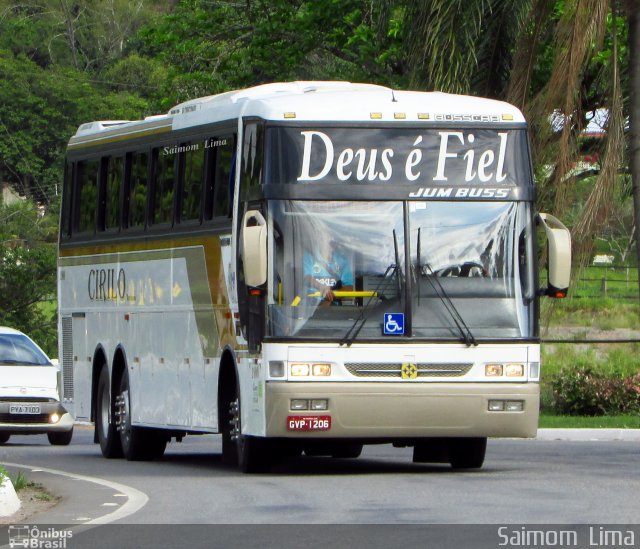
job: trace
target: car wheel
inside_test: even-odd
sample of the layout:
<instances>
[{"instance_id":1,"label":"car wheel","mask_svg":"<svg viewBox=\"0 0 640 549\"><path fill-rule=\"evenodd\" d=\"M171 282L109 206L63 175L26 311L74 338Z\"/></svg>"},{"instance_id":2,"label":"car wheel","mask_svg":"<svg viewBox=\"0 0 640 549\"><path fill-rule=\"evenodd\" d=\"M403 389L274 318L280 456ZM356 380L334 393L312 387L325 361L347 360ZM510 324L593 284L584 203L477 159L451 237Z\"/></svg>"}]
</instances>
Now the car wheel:
<instances>
[{"instance_id":1,"label":"car wheel","mask_svg":"<svg viewBox=\"0 0 640 549\"><path fill-rule=\"evenodd\" d=\"M3 444L7 442L11 436L10 433L0 433L0 444Z\"/></svg>"},{"instance_id":2,"label":"car wheel","mask_svg":"<svg viewBox=\"0 0 640 549\"><path fill-rule=\"evenodd\" d=\"M51 445L62 446L69 445L72 439L73 433L73 428L69 431L65 432L53 432L47 433L48 440Z\"/></svg>"}]
</instances>

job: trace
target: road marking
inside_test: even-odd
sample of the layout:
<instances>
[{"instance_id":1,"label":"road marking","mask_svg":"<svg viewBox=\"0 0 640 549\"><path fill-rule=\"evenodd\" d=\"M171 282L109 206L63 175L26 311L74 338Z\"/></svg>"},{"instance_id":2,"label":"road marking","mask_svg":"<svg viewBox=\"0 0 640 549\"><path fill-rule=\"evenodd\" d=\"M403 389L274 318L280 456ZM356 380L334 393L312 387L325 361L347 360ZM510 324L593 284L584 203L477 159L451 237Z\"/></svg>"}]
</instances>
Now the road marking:
<instances>
[{"instance_id":1,"label":"road marking","mask_svg":"<svg viewBox=\"0 0 640 549\"><path fill-rule=\"evenodd\" d=\"M3 462L5 466L28 469L34 472L43 472L55 475L63 476L73 480L77 480L89 482L107 487L127 497L129 499L116 510L103 516L93 519L83 517L75 520L89 520L84 524L107 524L115 521L120 520L133 514L146 505L149 500L148 496L143 492L131 487L118 483L99 478L75 474L53 469L43 468L22 464Z\"/></svg>"}]
</instances>

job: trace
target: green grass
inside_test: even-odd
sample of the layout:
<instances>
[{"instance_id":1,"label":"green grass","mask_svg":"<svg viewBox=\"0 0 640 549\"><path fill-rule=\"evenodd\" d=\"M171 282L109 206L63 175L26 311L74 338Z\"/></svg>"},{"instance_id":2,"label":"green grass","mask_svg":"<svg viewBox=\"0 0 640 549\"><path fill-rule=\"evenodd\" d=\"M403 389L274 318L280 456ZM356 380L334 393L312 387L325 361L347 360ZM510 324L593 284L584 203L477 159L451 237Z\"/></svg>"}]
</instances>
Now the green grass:
<instances>
[{"instance_id":1,"label":"green grass","mask_svg":"<svg viewBox=\"0 0 640 549\"><path fill-rule=\"evenodd\" d=\"M22 472L19 472L13 481L13 485L16 492L21 490L29 486L29 482L26 477Z\"/></svg>"},{"instance_id":2,"label":"green grass","mask_svg":"<svg viewBox=\"0 0 640 549\"><path fill-rule=\"evenodd\" d=\"M640 429L640 416L601 416L595 417L573 416L562 416L547 414L540 414L539 428L600 428L623 429Z\"/></svg>"}]
</instances>

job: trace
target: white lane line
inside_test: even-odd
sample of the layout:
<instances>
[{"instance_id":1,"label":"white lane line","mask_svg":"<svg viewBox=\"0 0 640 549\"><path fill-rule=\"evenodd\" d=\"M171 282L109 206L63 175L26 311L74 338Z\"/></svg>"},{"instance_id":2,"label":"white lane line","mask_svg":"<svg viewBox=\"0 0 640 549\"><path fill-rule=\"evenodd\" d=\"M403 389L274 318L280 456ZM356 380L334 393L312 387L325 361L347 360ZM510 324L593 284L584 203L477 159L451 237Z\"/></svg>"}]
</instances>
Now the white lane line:
<instances>
[{"instance_id":1,"label":"white lane line","mask_svg":"<svg viewBox=\"0 0 640 549\"><path fill-rule=\"evenodd\" d=\"M103 516L88 521L84 524L107 524L124 518L131 515L141 509L149 500L148 496L143 492L131 487L118 483L99 478L70 473L58 470L38 467L22 464L3 462L4 465L12 467L28 469L34 471L63 476L73 480L77 480L89 482L110 488L115 491L126 496L129 499L116 510Z\"/></svg>"}]
</instances>

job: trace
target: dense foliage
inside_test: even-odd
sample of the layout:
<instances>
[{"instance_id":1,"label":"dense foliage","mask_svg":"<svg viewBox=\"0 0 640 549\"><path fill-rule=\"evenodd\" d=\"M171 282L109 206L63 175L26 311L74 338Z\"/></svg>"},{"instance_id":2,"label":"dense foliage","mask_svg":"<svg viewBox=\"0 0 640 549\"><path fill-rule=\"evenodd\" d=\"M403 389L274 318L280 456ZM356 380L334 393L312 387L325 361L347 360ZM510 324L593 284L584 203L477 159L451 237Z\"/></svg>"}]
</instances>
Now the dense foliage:
<instances>
[{"instance_id":1,"label":"dense foliage","mask_svg":"<svg viewBox=\"0 0 640 549\"><path fill-rule=\"evenodd\" d=\"M629 179L621 176L625 166L623 130L629 92L627 10L638 9L633 0L433 0L171 0L0 0L0 182L37 204L46 206L45 214L33 227L54 215L61 185L65 144L81 122L102 119L135 119L169 110L176 102L271 81L302 79L367 81L399 88L430 89L484 95L512 101L525 110L531 122L541 206L570 220L580 250L586 258L596 248L628 257L633 239L633 211ZM39 282L43 292L35 293L23 276L22 287L3 293L0 321L28 330L46 323L35 301L54 292L55 255L49 242L41 248L38 237L23 252L9 245L16 230L2 226L2 286L13 288L27 259L19 254L33 254L32 265L49 265ZM615 115L605 122L607 139L585 139L583 132L589 117L599 107ZM554 111L562 122L553 132L548 116ZM588 170L576 171L576 161L587 157ZM32 215L36 206L26 206L20 217ZM18 294L28 294L30 305L22 304Z\"/></svg>"},{"instance_id":2,"label":"dense foliage","mask_svg":"<svg viewBox=\"0 0 640 549\"><path fill-rule=\"evenodd\" d=\"M554 398L554 411L559 414L592 416L626 414L636 414L640 412L640 374L625 376L605 374L592 366L572 366L563 369L552 383Z\"/></svg>"}]
</instances>

